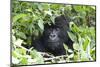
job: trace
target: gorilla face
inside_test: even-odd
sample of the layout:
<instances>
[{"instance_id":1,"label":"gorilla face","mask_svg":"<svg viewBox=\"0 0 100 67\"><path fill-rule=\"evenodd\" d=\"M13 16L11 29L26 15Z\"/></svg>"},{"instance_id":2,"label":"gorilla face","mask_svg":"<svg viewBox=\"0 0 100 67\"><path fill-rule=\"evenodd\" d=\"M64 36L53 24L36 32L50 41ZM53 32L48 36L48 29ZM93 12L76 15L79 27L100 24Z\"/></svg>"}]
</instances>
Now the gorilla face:
<instances>
[{"instance_id":1,"label":"gorilla face","mask_svg":"<svg viewBox=\"0 0 100 67\"><path fill-rule=\"evenodd\" d=\"M51 28L49 29L47 29L45 33L46 37L48 42L55 42L59 41L59 37L60 29L58 28L53 28L55 29ZM46 34L47 34L47 35L46 36Z\"/></svg>"},{"instance_id":2,"label":"gorilla face","mask_svg":"<svg viewBox=\"0 0 100 67\"><path fill-rule=\"evenodd\" d=\"M60 36L62 36L61 33L61 29L58 27L54 25L46 27L43 34L44 36L43 35L44 39L43 42L44 40L44 45L45 45L47 49L54 50L55 50L59 47L63 45L63 38Z\"/></svg>"}]
</instances>

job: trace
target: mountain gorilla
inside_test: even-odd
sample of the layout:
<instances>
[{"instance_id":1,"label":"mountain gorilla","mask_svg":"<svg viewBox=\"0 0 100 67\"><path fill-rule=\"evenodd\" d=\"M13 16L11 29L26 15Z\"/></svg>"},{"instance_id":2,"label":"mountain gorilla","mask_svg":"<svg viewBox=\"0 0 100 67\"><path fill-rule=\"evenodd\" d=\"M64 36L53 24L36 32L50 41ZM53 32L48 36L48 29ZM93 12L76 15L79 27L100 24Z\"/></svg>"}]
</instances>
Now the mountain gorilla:
<instances>
[{"instance_id":1,"label":"mountain gorilla","mask_svg":"<svg viewBox=\"0 0 100 67\"><path fill-rule=\"evenodd\" d=\"M65 55L66 54L66 50L65 50L63 45L64 43L71 49L73 49L73 43L71 39L69 37L67 33L68 30L69 32L69 20L63 15L56 17L55 20L55 24L49 24L51 25L47 24L44 24L44 30L43 34L40 38L35 40L36 41L32 40L32 45L37 51L42 52L49 52L53 54L55 56Z\"/></svg>"}]
</instances>

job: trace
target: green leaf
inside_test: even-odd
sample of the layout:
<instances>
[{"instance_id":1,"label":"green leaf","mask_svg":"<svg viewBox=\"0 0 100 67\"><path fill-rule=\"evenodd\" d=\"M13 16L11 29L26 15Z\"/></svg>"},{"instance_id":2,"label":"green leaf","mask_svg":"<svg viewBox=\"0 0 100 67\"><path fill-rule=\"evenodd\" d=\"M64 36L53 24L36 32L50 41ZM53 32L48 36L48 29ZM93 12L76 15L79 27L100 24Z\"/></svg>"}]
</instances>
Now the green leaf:
<instances>
[{"instance_id":1,"label":"green leaf","mask_svg":"<svg viewBox=\"0 0 100 67\"><path fill-rule=\"evenodd\" d=\"M26 55L26 50L22 48L19 48L19 50L21 55Z\"/></svg>"},{"instance_id":2,"label":"green leaf","mask_svg":"<svg viewBox=\"0 0 100 67\"><path fill-rule=\"evenodd\" d=\"M72 33L71 32L67 32L72 41L77 41L77 37Z\"/></svg>"},{"instance_id":3,"label":"green leaf","mask_svg":"<svg viewBox=\"0 0 100 67\"><path fill-rule=\"evenodd\" d=\"M70 53L72 53L74 52L70 49L68 49L69 54Z\"/></svg>"},{"instance_id":4,"label":"green leaf","mask_svg":"<svg viewBox=\"0 0 100 67\"><path fill-rule=\"evenodd\" d=\"M39 64L43 64L44 62L43 58L41 54L35 50L34 50L30 52L31 56L36 62L35 63Z\"/></svg>"},{"instance_id":5,"label":"green leaf","mask_svg":"<svg viewBox=\"0 0 100 67\"><path fill-rule=\"evenodd\" d=\"M16 45L22 46L21 45L23 41L24 40L19 39L17 40L15 40L17 41L13 43Z\"/></svg>"},{"instance_id":6,"label":"green leaf","mask_svg":"<svg viewBox=\"0 0 100 67\"><path fill-rule=\"evenodd\" d=\"M32 9L30 8L29 8L24 11L32 12Z\"/></svg>"},{"instance_id":7,"label":"green leaf","mask_svg":"<svg viewBox=\"0 0 100 67\"><path fill-rule=\"evenodd\" d=\"M16 51L12 51L12 56L16 58L18 58L18 55Z\"/></svg>"},{"instance_id":8,"label":"green leaf","mask_svg":"<svg viewBox=\"0 0 100 67\"><path fill-rule=\"evenodd\" d=\"M67 57L69 58L73 58L74 56L74 54L72 54Z\"/></svg>"},{"instance_id":9,"label":"green leaf","mask_svg":"<svg viewBox=\"0 0 100 67\"><path fill-rule=\"evenodd\" d=\"M33 32L35 36L38 36L39 34L39 30L34 30Z\"/></svg>"},{"instance_id":10,"label":"green leaf","mask_svg":"<svg viewBox=\"0 0 100 67\"><path fill-rule=\"evenodd\" d=\"M83 48L85 51L88 46L89 44L90 46L90 38L87 36L83 44Z\"/></svg>"},{"instance_id":11,"label":"green leaf","mask_svg":"<svg viewBox=\"0 0 100 67\"><path fill-rule=\"evenodd\" d=\"M29 62L28 61L26 57L22 57L20 63L25 65Z\"/></svg>"},{"instance_id":12,"label":"green leaf","mask_svg":"<svg viewBox=\"0 0 100 67\"><path fill-rule=\"evenodd\" d=\"M80 54L81 52L81 61L89 61L89 59L86 52L82 50L81 50Z\"/></svg>"},{"instance_id":13,"label":"green leaf","mask_svg":"<svg viewBox=\"0 0 100 67\"><path fill-rule=\"evenodd\" d=\"M97 8L95 6L91 6L91 8L95 10Z\"/></svg>"},{"instance_id":14,"label":"green leaf","mask_svg":"<svg viewBox=\"0 0 100 67\"><path fill-rule=\"evenodd\" d=\"M26 14L17 14L17 15L13 17L13 22L15 22L19 19L27 16Z\"/></svg>"},{"instance_id":15,"label":"green leaf","mask_svg":"<svg viewBox=\"0 0 100 67\"><path fill-rule=\"evenodd\" d=\"M80 48L79 44L78 43L74 43L73 46L73 47L75 50L79 50Z\"/></svg>"},{"instance_id":16,"label":"green leaf","mask_svg":"<svg viewBox=\"0 0 100 67\"><path fill-rule=\"evenodd\" d=\"M49 15L52 16L52 15L51 11L44 11L44 13Z\"/></svg>"},{"instance_id":17,"label":"green leaf","mask_svg":"<svg viewBox=\"0 0 100 67\"><path fill-rule=\"evenodd\" d=\"M68 47L66 44L63 44L65 51L66 49L66 53L67 55Z\"/></svg>"},{"instance_id":18,"label":"green leaf","mask_svg":"<svg viewBox=\"0 0 100 67\"><path fill-rule=\"evenodd\" d=\"M66 49L66 52L68 50L68 46L65 44L63 44L65 49Z\"/></svg>"},{"instance_id":19,"label":"green leaf","mask_svg":"<svg viewBox=\"0 0 100 67\"><path fill-rule=\"evenodd\" d=\"M16 38L13 34L12 36L12 41L15 42L16 40Z\"/></svg>"},{"instance_id":20,"label":"green leaf","mask_svg":"<svg viewBox=\"0 0 100 67\"><path fill-rule=\"evenodd\" d=\"M74 56L74 61L78 61L79 60L79 56L80 55L76 54Z\"/></svg>"},{"instance_id":21,"label":"green leaf","mask_svg":"<svg viewBox=\"0 0 100 67\"><path fill-rule=\"evenodd\" d=\"M21 61L20 60L12 56L12 62L13 64L17 64Z\"/></svg>"},{"instance_id":22,"label":"green leaf","mask_svg":"<svg viewBox=\"0 0 100 67\"><path fill-rule=\"evenodd\" d=\"M38 6L38 8L41 12L43 9L43 8L41 4L37 4Z\"/></svg>"},{"instance_id":23,"label":"green leaf","mask_svg":"<svg viewBox=\"0 0 100 67\"><path fill-rule=\"evenodd\" d=\"M74 22L70 22L70 27L73 32L80 32L79 26L78 28L77 25L76 26Z\"/></svg>"},{"instance_id":24,"label":"green leaf","mask_svg":"<svg viewBox=\"0 0 100 67\"><path fill-rule=\"evenodd\" d=\"M55 23L55 18L56 17L52 16L50 18L53 23Z\"/></svg>"},{"instance_id":25,"label":"green leaf","mask_svg":"<svg viewBox=\"0 0 100 67\"><path fill-rule=\"evenodd\" d=\"M44 22L41 18L38 22L38 27L39 25L40 29L44 30L44 25L43 24Z\"/></svg>"},{"instance_id":26,"label":"green leaf","mask_svg":"<svg viewBox=\"0 0 100 67\"><path fill-rule=\"evenodd\" d=\"M24 39L26 39L26 35L22 32L18 32L17 34L16 32L16 35Z\"/></svg>"},{"instance_id":27,"label":"green leaf","mask_svg":"<svg viewBox=\"0 0 100 67\"><path fill-rule=\"evenodd\" d=\"M95 51L96 53L96 48L95 47L90 50L91 58L92 56L93 60L96 60L96 56L95 53L96 55Z\"/></svg>"},{"instance_id":28,"label":"green leaf","mask_svg":"<svg viewBox=\"0 0 100 67\"><path fill-rule=\"evenodd\" d=\"M80 12L83 11L83 7L79 5L73 7L75 10L76 11Z\"/></svg>"}]
</instances>

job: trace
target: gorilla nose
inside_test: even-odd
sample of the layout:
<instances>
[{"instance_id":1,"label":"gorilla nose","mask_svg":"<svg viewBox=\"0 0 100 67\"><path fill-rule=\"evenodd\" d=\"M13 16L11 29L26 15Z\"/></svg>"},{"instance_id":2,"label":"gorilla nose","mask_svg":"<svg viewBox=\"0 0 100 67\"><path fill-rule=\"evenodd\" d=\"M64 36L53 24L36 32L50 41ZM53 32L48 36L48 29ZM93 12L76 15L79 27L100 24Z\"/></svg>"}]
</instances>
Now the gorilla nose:
<instances>
[{"instance_id":1,"label":"gorilla nose","mask_svg":"<svg viewBox=\"0 0 100 67\"><path fill-rule=\"evenodd\" d=\"M49 38L52 40L55 40L57 36L55 35L57 34L50 34Z\"/></svg>"},{"instance_id":2,"label":"gorilla nose","mask_svg":"<svg viewBox=\"0 0 100 67\"><path fill-rule=\"evenodd\" d=\"M55 34L51 34L51 35L49 36L53 38L57 36Z\"/></svg>"},{"instance_id":3,"label":"gorilla nose","mask_svg":"<svg viewBox=\"0 0 100 67\"><path fill-rule=\"evenodd\" d=\"M54 35L51 35L51 37L55 37L57 35L52 34Z\"/></svg>"}]
</instances>

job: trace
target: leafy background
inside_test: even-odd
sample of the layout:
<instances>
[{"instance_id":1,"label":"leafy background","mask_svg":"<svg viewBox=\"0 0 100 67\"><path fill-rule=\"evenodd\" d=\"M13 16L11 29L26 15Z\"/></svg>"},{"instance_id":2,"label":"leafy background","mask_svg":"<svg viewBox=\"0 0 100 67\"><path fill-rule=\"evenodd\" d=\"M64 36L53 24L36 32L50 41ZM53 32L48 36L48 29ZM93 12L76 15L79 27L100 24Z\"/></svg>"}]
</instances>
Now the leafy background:
<instances>
[{"instance_id":1,"label":"leafy background","mask_svg":"<svg viewBox=\"0 0 100 67\"><path fill-rule=\"evenodd\" d=\"M26 2L22 1L12 0L11 9L12 7L11 13L12 23L12 30L11 34L12 38L12 64L23 65L40 64L46 64L57 63L74 62L91 61L95 61L96 59L96 23L96 7L91 5L92 6L84 5L74 5L58 4L46 3ZM33 38L35 39L36 38L43 34L42 33L44 29L44 24L47 23L54 23L54 18L57 16L62 15L62 14L69 17L70 21L70 25L69 25L72 32L68 32L68 34L70 37L74 42L73 47L74 47L74 51L73 51L70 49L64 44L64 46L66 50L67 54L64 56L59 56L55 57L51 55L49 56L52 58L47 58L43 56L45 55L49 55L46 53L42 53L38 52L33 48L27 49L21 45L23 44L27 46L30 46L31 44L31 37L34 36Z\"/></svg>"}]
</instances>

